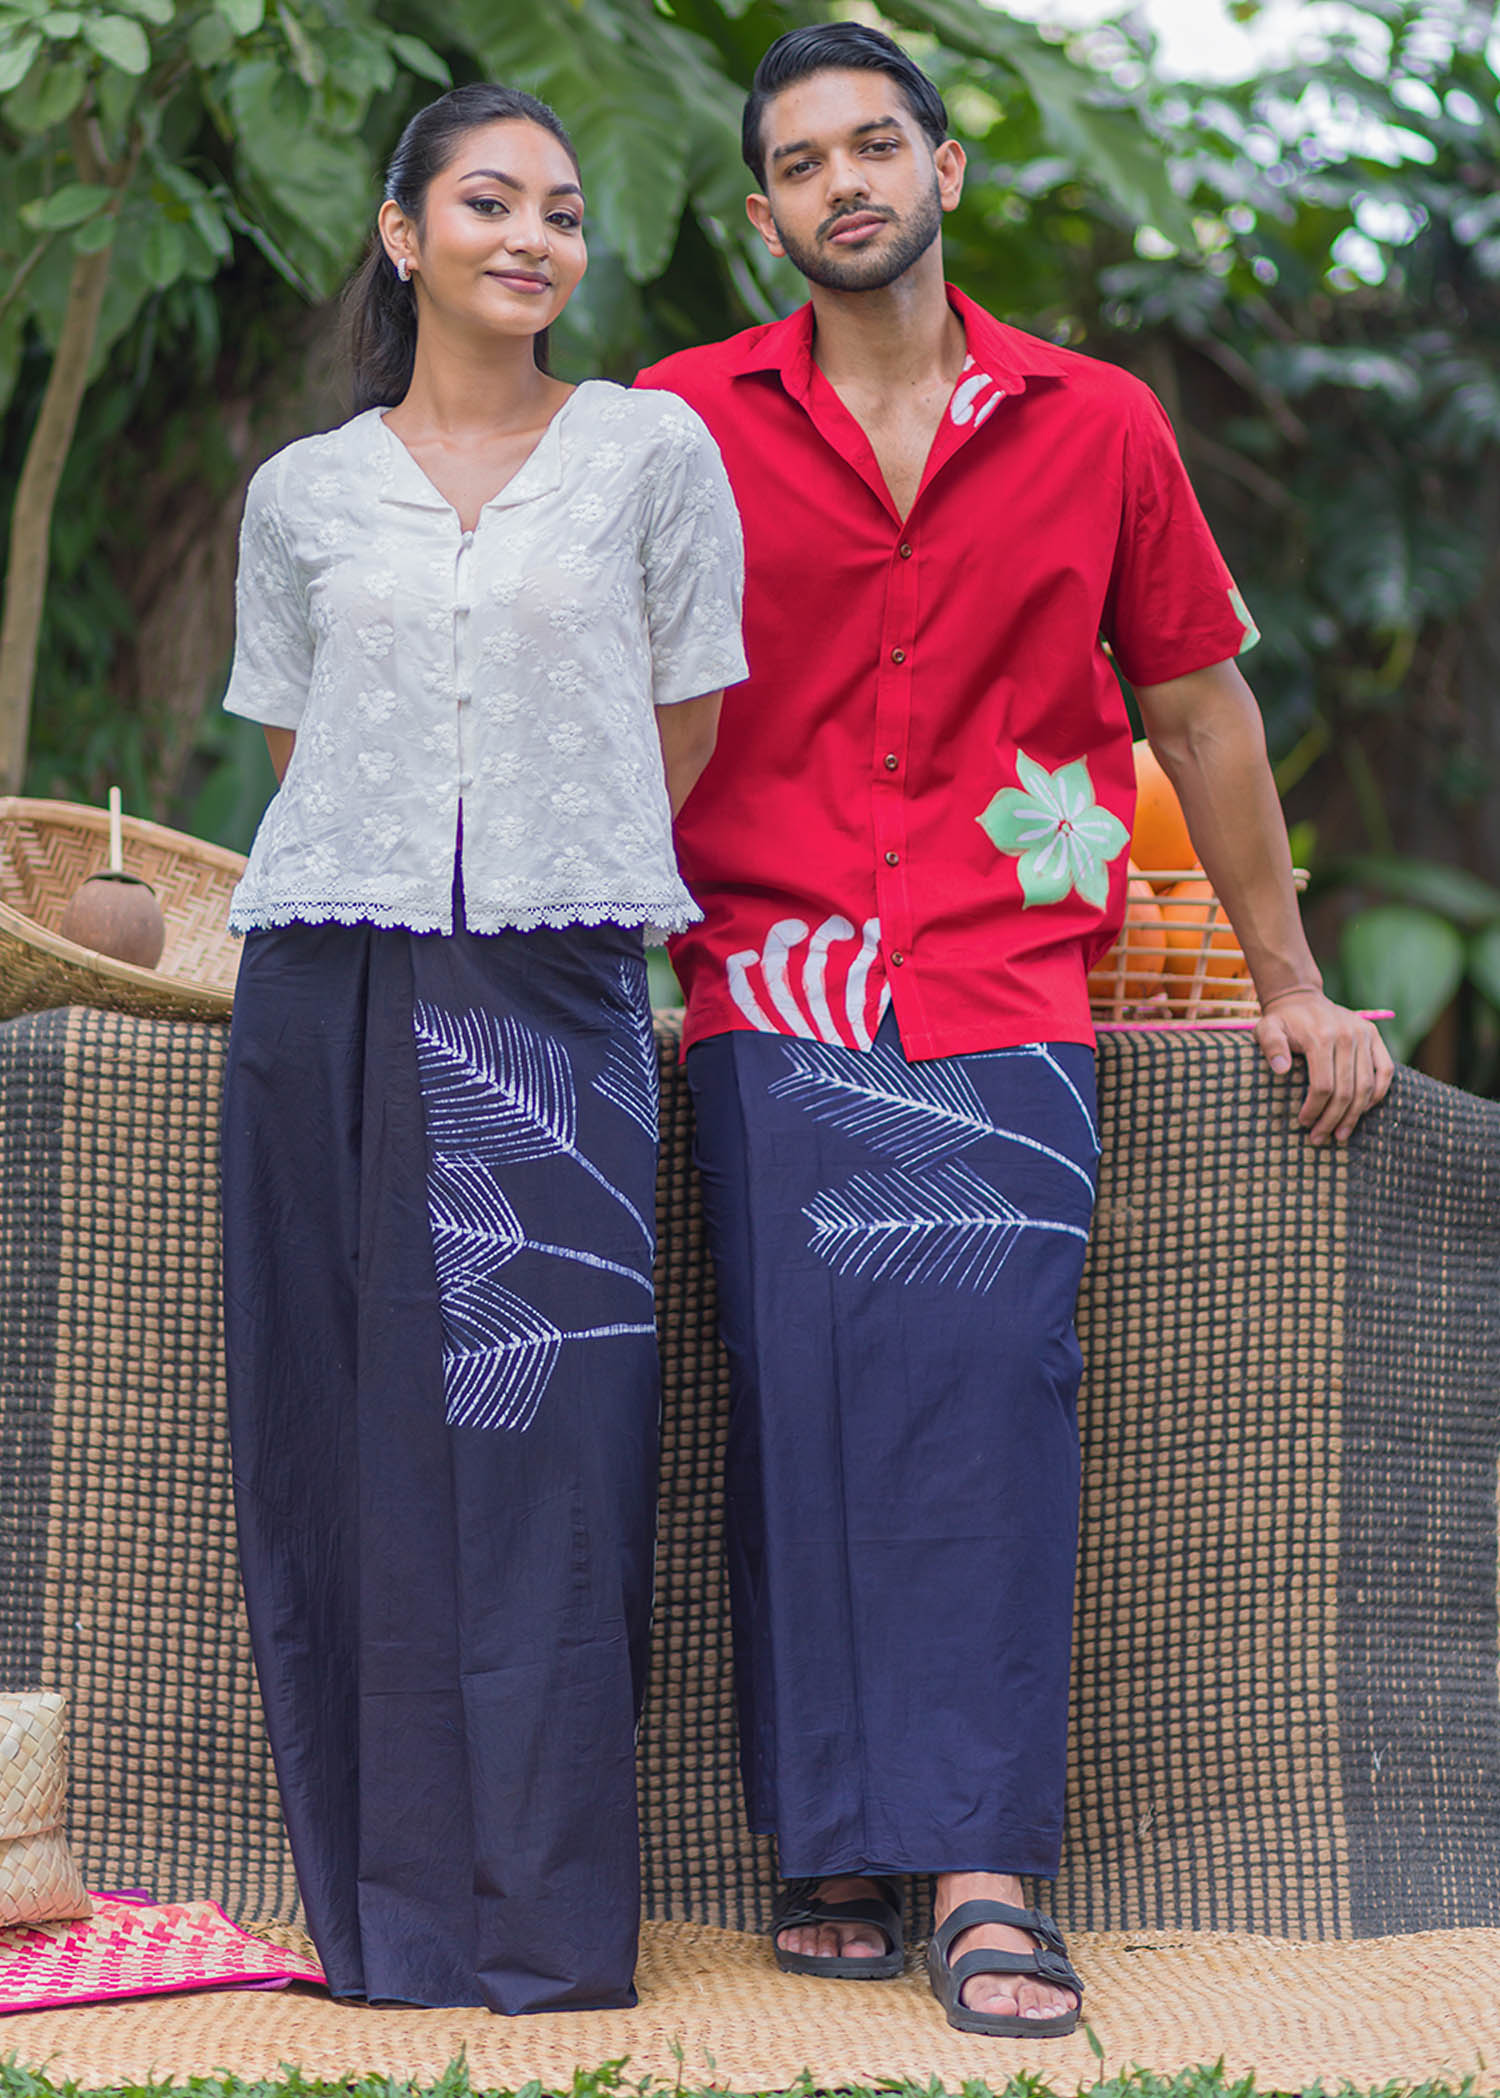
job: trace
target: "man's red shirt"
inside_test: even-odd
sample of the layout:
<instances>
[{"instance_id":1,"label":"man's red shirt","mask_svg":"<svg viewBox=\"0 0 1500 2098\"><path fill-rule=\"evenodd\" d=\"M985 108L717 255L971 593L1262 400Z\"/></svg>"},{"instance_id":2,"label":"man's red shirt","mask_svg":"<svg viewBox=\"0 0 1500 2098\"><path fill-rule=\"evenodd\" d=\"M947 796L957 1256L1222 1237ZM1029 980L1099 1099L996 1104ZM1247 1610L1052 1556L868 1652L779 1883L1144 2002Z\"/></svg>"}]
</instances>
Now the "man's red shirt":
<instances>
[{"instance_id":1,"label":"man's red shirt","mask_svg":"<svg viewBox=\"0 0 1500 2098\"><path fill-rule=\"evenodd\" d=\"M700 414L720 446L745 526L747 680L727 693L716 752L676 823L681 868L706 917L671 946L687 1000L686 1041L750 1027L866 1048L891 1001L908 1058L921 1059L1046 1039L1092 1043L1085 973L1116 937L1123 914L1134 780L1129 719L1104 643L1132 683L1159 683L1234 657L1257 636L1200 512L1164 411L1146 386L1116 367L1047 344L1002 324L950 287L969 351L908 517L898 517L866 436L812 360L813 309L656 364L636 383L674 390Z\"/></svg>"}]
</instances>

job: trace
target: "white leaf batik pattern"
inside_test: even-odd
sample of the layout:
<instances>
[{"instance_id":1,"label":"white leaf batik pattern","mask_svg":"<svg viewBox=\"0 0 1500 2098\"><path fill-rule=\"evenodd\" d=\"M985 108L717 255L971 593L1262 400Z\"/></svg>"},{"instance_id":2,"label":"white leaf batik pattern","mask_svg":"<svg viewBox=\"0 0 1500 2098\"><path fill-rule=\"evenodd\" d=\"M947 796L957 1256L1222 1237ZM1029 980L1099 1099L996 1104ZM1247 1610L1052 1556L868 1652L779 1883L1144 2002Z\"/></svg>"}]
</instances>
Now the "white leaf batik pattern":
<instances>
[{"instance_id":1,"label":"white leaf batik pattern","mask_svg":"<svg viewBox=\"0 0 1500 2098\"><path fill-rule=\"evenodd\" d=\"M654 1324L619 1324L563 1330L536 1308L491 1277L476 1276L444 1304L445 1335L444 1365L448 1423L475 1428L524 1431L534 1420L565 1343L655 1332Z\"/></svg>"},{"instance_id":2,"label":"white leaf batik pattern","mask_svg":"<svg viewBox=\"0 0 1500 2098\"><path fill-rule=\"evenodd\" d=\"M821 1044L786 1043L789 1071L770 1086L773 1096L797 1101L817 1120L896 1158L903 1167L916 1168L985 1140L999 1138L1048 1157L1093 1188L1092 1175L1063 1152L1024 1133L994 1124L969 1080L951 1058L909 1064L899 1050L884 1044L854 1055Z\"/></svg>"},{"instance_id":3,"label":"white leaf batik pattern","mask_svg":"<svg viewBox=\"0 0 1500 2098\"><path fill-rule=\"evenodd\" d=\"M618 978L620 1026L611 1039L603 1068L593 1081L593 1089L627 1115L653 1140L657 1140L659 1109L659 1067L644 964L629 958L619 964Z\"/></svg>"},{"instance_id":4,"label":"white leaf batik pattern","mask_svg":"<svg viewBox=\"0 0 1500 2098\"><path fill-rule=\"evenodd\" d=\"M649 1246L654 1249L654 1232L633 1204L577 1146L577 1097L570 1060L560 1044L508 1016L497 1017L478 1009L453 1015L421 1001L415 1008L415 1031L431 1149L439 1155L461 1146L462 1153L491 1163L524 1162L561 1154L574 1159L630 1216Z\"/></svg>"},{"instance_id":5,"label":"white leaf batik pattern","mask_svg":"<svg viewBox=\"0 0 1500 2098\"><path fill-rule=\"evenodd\" d=\"M528 1237L516 1212L490 1168L474 1159L434 1157L429 1174L429 1207L439 1289L459 1289L478 1266L489 1272L525 1251L565 1260L619 1277L652 1295L652 1279L641 1271L592 1252Z\"/></svg>"},{"instance_id":6,"label":"white leaf batik pattern","mask_svg":"<svg viewBox=\"0 0 1500 2098\"><path fill-rule=\"evenodd\" d=\"M772 1096L795 1102L814 1120L897 1162L893 1171L855 1174L842 1188L821 1190L802 1210L812 1230L808 1248L837 1273L901 1285L924 1284L988 1293L1025 1231L1043 1231L1087 1241L1087 1228L1074 1222L1029 1215L960 1156L982 1142L1018 1146L1040 1155L1094 1189L1092 1173L1054 1145L994 1121L956 1059L934 1059L910 1065L898 1048L884 1044L853 1054L814 1043L788 1041L783 1048L788 1069L769 1086ZM996 1053L1036 1059L1065 1089L1087 1128L1091 1154L1099 1150L1093 1119L1075 1085L1044 1043Z\"/></svg>"},{"instance_id":7,"label":"white leaf batik pattern","mask_svg":"<svg viewBox=\"0 0 1500 2098\"><path fill-rule=\"evenodd\" d=\"M499 1279L500 1272L523 1253L562 1260L626 1282L650 1298L653 1233L634 1205L578 1146L576 1085L570 1058L561 1044L513 1019L475 1010L453 1013L419 1001L413 1018L430 1158L428 1181L429 1214L443 1326L446 1417L450 1425L523 1431L533 1423L566 1344L656 1333L652 1319L564 1328ZM571 1158L631 1219L643 1238L643 1269L531 1235L493 1170L500 1165Z\"/></svg>"},{"instance_id":8,"label":"white leaf batik pattern","mask_svg":"<svg viewBox=\"0 0 1500 2098\"><path fill-rule=\"evenodd\" d=\"M1023 1231L1036 1230L1067 1234L1086 1241L1088 1233L1075 1224L1030 1218L961 1161L950 1161L919 1176L899 1170L880 1175L856 1175L842 1190L821 1192L803 1211L814 1228L810 1246L836 1271L907 1284L926 1282L967 1288L982 1294L990 1288Z\"/></svg>"}]
</instances>

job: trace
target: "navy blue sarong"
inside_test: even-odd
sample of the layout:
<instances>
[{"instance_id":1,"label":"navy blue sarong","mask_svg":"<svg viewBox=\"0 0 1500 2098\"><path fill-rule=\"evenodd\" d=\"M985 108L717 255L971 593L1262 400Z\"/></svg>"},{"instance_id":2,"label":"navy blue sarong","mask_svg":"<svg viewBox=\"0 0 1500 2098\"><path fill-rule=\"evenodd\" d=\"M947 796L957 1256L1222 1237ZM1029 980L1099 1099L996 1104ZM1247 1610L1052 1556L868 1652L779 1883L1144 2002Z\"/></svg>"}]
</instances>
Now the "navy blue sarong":
<instances>
[{"instance_id":1,"label":"navy blue sarong","mask_svg":"<svg viewBox=\"0 0 1500 2098\"><path fill-rule=\"evenodd\" d=\"M659 1386L651 1288L657 1075L640 934L611 926L482 936L296 924L247 938L235 1005L224 1106L224 1237L228 1385L240 1548L257 1669L307 1922L336 1995L515 2012L632 2005L639 1904L634 1731L645 1680L653 1556Z\"/></svg>"},{"instance_id":2,"label":"navy blue sarong","mask_svg":"<svg viewBox=\"0 0 1500 2098\"><path fill-rule=\"evenodd\" d=\"M775 1834L785 1875L970 1871L1056 1874L1061 1830L1078 1498L1076 1299L1092 1212L1097 1160L1093 1057L1084 1047L1045 1044L908 1064L891 1014L869 1052L744 1031L698 1043L686 1059L733 1386L726 1508L743 1773L751 1827Z\"/></svg>"}]
</instances>

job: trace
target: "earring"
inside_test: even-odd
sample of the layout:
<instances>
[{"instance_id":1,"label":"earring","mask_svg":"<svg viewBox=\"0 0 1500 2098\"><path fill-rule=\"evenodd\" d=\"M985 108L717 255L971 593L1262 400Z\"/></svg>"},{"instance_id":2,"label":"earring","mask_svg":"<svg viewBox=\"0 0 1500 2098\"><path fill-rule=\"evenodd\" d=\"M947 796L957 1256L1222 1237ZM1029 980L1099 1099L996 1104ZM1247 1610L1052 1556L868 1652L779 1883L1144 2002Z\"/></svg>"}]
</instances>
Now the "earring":
<instances>
[{"instance_id":1,"label":"earring","mask_svg":"<svg viewBox=\"0 0 1500 2098\"><path fill-rule=\"evenodd\" d=\"M401 257L396 264L396 273L399 279L403 283L409 282L411 273L411 266L409 260L405 257Z\"/></svg>"}]
</instances>

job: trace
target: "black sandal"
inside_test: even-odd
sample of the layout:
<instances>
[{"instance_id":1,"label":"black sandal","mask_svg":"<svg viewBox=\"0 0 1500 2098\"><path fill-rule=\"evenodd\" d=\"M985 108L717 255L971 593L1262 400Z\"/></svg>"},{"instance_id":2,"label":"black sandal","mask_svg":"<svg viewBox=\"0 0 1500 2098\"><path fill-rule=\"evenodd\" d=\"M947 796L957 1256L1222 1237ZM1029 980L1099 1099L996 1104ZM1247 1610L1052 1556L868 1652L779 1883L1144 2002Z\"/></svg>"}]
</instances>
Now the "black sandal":
<instances>
[{"instance_id":1,"label":"black sandal","mask_svg":"<svg viewBox=\"0 0 1500 2098\"><path fill-rule=\"evenodd\" d=\"M890 1979L903 1972L905 1949L898 1891L891 1881L877 1878L873 1882L881 1891L881 1898L863 1898L831 1903L817 1898L822 1877L789 1880L778 1899L770 1928L775 1961L782 1972L819 1977L856 1980ZM887 1952L877 1955L816 1956L785 1951L779 1943L780 1934L791 1927L834 1923L859 1923L873 1926L887 1940Z\"/></svg>"},{"instance_id":2,"label":"black sandal","mask_svg":"<svg viewBox=\"0 0 1500 2098\"><path fill-rule=\"evenodd\" d=\"M1062 1932L1053 1919L1038 1910L1026 1910L993 1900L973 1900L960 1904L934 1932L928 1946L927 1959L932 1990L945 2011L949 2025L963 2032L1006 2037L1060 2037L1075 2031L1081 2014L1083 1985L1069 1961ZM1049 2019L972 2011L961 2002L963 1985L977 1974L1030 1977L1073 1990L1078 2000L1071 2010ZM950 1966L949 1955L954 1941L966 1930L985 1924L1000 1924L1027 1931L1038 1943L1029 1955L982 1947L966 1953Z\"/></svg>"}]
</instances>

